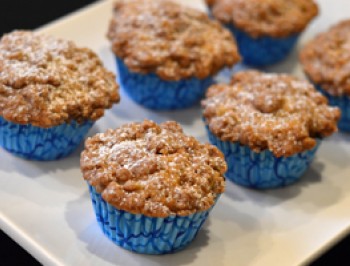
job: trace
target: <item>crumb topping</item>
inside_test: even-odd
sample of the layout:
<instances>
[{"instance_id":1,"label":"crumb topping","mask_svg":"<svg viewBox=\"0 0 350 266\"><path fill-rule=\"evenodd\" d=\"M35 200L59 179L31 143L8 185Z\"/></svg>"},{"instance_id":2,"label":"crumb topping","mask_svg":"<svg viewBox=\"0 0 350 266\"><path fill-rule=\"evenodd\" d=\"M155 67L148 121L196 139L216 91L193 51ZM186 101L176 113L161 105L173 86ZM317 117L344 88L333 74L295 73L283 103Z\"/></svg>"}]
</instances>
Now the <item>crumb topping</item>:
<instances>
[{"instance_id":1,"label":"crumb topping","mask_svg":"<svg viewBox=\"0 0 350 266\"><path fill-rule=\"evenodd\" d=\"M235 41L229 31L225 29L217 22L210 20L206 14L191 8L166 0L118 0L115 4L113 17L110 23L108 37L112 44L112 49L119 58L123 59L128 68L135 72L144 73L155 73L164 80L177 80L195 77L202 79L214 74L226 66L231 67L240 60Z\"/></svg>"},{"instance_id":2,"label":"crumb topping","mask_svg":"<svg viewBox=\"0 0 350 266\"><path fill-rule=\"evenodd\" d=\"M238 28L248 33L254 37L268 36L275 37L285 37L302 32L309 23L318 13L318 8L313 0L207 0L208 5L210 6L213 14L216 19L225 24L233 23Z\"/></svg>"},{"instance_id":3,"label":"crumb topping","mask_svg":"<svg viewBox=\"0 0 350 266\"><path fill-rule=\"evenodd\" d=\"M319 85L325 90L332 95L337 96L345 95L350 96L350 20L346 20L332 27L326 32L320 34L306 45L303 49L300 55L300 59L306 73L312 81Z\"/></svg>"},{"instance_id":4,"label":"crumb topping","mask_svg":"<svg viewBox=\"0 0 350 266\"><path fill-rule=\"evenodd\" d=\"M259 152L268 149L277 157L287 157L313 148L318 143L316 139L328 136L337 131L337 122L341 116L338 108L330 107L326 98L321 94L308 82L283 74L268 74L255 71L246 71L234 75L229 85L223 84L215 85L209 88L206 99L202 101L203 113L206 122L211 132L224 141L239 142L243 145L248 145L252 150Z\"/></svg>"},{"instance_id":5,"label":"crumb topping","mask_svg":"<svg viewBox=\"0 0 350 266\"><path fill-rule=\"evenodd\" d=\"M152 121L146 120L141 123L130 123L114 130L109 130L105 133L98 134L86 141L84 150L81 156L81 168L85 180L95 187L105 200L116 208L137 214L142 214L153 217L165 217L176 214L183 216L209 209L214 203L218 195L224 192L225 183L223 175L227 168L223 154L214 146L207 144L201 144L194 138L184 134L180 125L175 122L167 122L158 125Z\"/></svg>"},{"instance_id":6,"label":"crumb topping","mask_svg":"<svg viewBox=\"0 0 350 266\"><path fill-rule=\"evenodd\" d=\"M50 127L74 120L81 122L85 120L96 120L104 114L104 109L109 108L120 99L117 85L113 74L105 69L96 54L89 49L77 47L73 42L57 39L53 37L27 31L15 31L2 37L0 41L0 116L11 122L22 124L30 124L41 127Z\"/></svg>"}]
</instances>

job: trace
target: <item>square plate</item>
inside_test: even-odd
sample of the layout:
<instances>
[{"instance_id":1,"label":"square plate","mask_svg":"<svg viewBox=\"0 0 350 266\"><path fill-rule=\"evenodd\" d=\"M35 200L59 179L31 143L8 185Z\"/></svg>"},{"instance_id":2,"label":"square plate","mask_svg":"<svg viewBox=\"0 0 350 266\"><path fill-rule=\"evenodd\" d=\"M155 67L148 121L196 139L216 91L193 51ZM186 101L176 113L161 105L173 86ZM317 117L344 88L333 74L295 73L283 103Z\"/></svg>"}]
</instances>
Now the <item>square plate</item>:
<instances>
[{"instance_id":1,"label":"square plate","mask_svg":"<svg viewBox=\"0 0 350 266\"><path fill-rule=\"evenodd\" d=\"M194 241L183 251L172 255L156 256L141 255L129 252L116 246L105 237L100 230L95 219L86 185L79 170L79 155L84 145L69 158L53 162L36 162L19 159L1 149L0 178L0 227L41 262L46 265L231 265L282 265L295 265L307 263L340 238L348 233L350 228L350 136L339 133L324 141L316 158L310 169L300 182L287 188L268 191L257 191L241 188L227 181L227 191L221 198L209 219ZM81 45L90 47L99 54L108 68L115 72L115 62L105 36L112 7L112 1L101 1L78 12L43 27L39 31L72 40ZM178 120L184 127L185 131L203 141L207 141L199 106L187 110L174 112L152 112L134 104L127 96L122 93L122 101L107 113L91 130L90 135L116 127L131 121L139 121L146 118L161 122L167 120ZM347 16L350 9L350 2L346 0L320 0L321 14L308 29L299 43L299 47L318 32L326 29L332 24ZM271 71L293 73L299 76L303 76L297 57L298 48L284 62L266 70ZM182 2L206 10L201 0L194 1L182 0ZM225 70L220 78L226 79L232 70Z\"/></svg>"}]
</instances>

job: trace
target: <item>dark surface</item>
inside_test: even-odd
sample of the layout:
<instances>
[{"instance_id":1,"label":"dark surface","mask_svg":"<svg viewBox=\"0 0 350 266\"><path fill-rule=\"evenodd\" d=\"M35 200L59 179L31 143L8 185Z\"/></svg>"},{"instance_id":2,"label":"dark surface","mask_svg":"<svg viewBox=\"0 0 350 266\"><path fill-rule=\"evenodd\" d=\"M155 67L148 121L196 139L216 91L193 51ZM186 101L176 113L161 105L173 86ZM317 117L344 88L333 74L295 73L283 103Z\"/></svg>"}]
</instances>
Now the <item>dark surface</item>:
<instances>
[{"instance_id":1,"label":"dark surface","mask_svg":"<svg viewBox=\"0 0 350 266\"><path fill-rule=\"evenodd\" d=\"M41 265L40 263L36 261L33 257L20 247L5 234L1 231L0 232L0 254L1 260L0 265L5 266L19 265L34 266Z\"/></svg>"},{"instance_id":2,"label":"dark surface","mask_svg":"<svg viewBox=\"0 0 350 266\"><path fill-rule=\"evenodd\" d=\"M68 13L91 3L96 2L96 0L0 0L0 33L8 32L14 29L33 29L51 21Z\"/></svg>"},{"instance_id":3,"label":"dark surface","mask_svg":"<svg viewBox=\"0 0 350 266\"><path fill-rule=\"evenodd\" d=\"M12 31L14 29L33 29L42 25L79 8L96 1L96 0L26 0L0 0L0 35L6 32ZM6 235L0 231L0 265L4 266L11 265L24 265L28 266L41 265L36 260L13 241ZM345 265L350 265L350 237L347 238L315 262L311 264L311 266L334 265L340 266Z\"/></svg>"}]
</instances>

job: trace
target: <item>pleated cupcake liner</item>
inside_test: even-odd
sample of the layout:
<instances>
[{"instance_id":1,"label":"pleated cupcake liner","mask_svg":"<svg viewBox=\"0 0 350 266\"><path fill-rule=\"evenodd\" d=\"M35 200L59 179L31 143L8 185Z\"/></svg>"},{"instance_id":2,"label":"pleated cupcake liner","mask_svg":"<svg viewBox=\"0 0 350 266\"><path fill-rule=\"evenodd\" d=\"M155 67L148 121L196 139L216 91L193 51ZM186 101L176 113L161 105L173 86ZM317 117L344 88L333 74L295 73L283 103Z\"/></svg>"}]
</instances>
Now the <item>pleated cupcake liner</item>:
<instances>
[{"instance_id":1,"label":"pleated cupcake liner","mask_svg":"<svg viewBox=\"0 0 350 266\"><path fill-rule=\"evenodd\" d=\"M224 25L232 32L236 39L239 51L243 58L243 62L248 65L257 66L257 67L269 65L279 62L286 58L293 48L297 42L299 38L300 34L296 34L286 37L282 38L278 38L266 36L255 38L231 24Z\"/></svg>"},{"instance_id":2,"label":"pleated cupcake liner","mask_svg":"<svg viewBox=\"0 0 350 266\"><path fill-rule=\"evenodd\" d=\"M213 206L206 211L199 212L186 216L173 215L165 218L161 218L149 217L142 214L134 214L121 210L117 209L105 201L101 196L101 194L97 193L94 187L88 184L94 210L99 226L105 235L113 242L117 245L123 248L137 253L150 254L164 254L176 252L184 248L193 241L201 227L206 220Z\"/></svg>"},{"instance_id":3,"label":"pleated cupcake liner","mask_svg":"<svg viewBox=\"0 0 350 266\"><path fill-rule=\"evenodd\" d=\"M210 131L207 126L208 135L211 143L219 148L224 153L226 161L228 165L228 170L226 174L227 178L237 184L243 186L256 189L266 189L282 187L289 185L299 180L301 177L309 167L315 156L315 154L319 147L321 140L318 140L317 144L313 149L287 157L275 157L271 151L266 150L259 153L255 152L248 147L235 142L222 141L212 133Z\"/></svg>"},{"instance_id":4,"label":"pleated cupcake liner","mask_svg":"<svg viewBox=\"0 0 350 266\"><path fill-rule=\"evenodd\" d=\"M163 80L153 73L149 74L141 74L130 71L121 59L117 57L116 60L119 74L118 77L122 88L129 96L133 100L137 103L147 108L155 110L171 110L187 108L197 103L201 99L203 98L206 91L213 83L213 78L211 77L204 79L193 78L176 81L169 81Z\"/></svg>"},{"instance_id":5,"label":"pleated cupcake liner","mask_svg":"<svg viewBox=\"0 0 350 266\"><path fill-rule=\"evenodd\" d=\"M74 121L68 124L64 124L48 128L42 128L31 125L30 124L24 125L13 123L6 120L2 117L0 117L0 146L11 153L15 155L26 159L43 161L60 159L67 156L74 151L84 138L94 123L91 121L86 121L85 123L79 124Z\"/></svg>"},{"instance_id":6,"label":"pleated cupcake liner","mask_svg":"<svg viewBox=\"0 0 350 266\"><path fill-rule=\"evenodd\" d=\"M323 95L327 97L331 106L339 107L341 110L341 117L338 123L338 128L342 131L346 132L350 132L350 96L345 95L341 96L334 96L330 94L326 91L319 85L315 85L317 90L321 92Z\"/></svg>"}]
</instances>

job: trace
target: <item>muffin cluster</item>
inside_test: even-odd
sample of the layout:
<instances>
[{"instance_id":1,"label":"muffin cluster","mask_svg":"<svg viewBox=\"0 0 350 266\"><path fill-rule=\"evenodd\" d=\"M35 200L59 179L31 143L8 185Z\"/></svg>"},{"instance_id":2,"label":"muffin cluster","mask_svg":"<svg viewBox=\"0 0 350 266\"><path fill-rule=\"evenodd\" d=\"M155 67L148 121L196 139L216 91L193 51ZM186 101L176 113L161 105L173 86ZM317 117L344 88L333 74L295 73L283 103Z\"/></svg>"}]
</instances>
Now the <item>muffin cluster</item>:
<instances>
[{"instance_id":1,"label":"muffin cluster","mask_svg":"<svg viewBox=\"0 0 350 266\"><path fill-rule=\"evenodd\" d=\"M102 62L92 50L78 46L71 41L28 31L17 31L4 35L0 41L0 146L18 156L32 160L56 160L67 156L77 148L95 122L104 116L105 111L120 101L119 85L139 106L154 110L169 110L193 108L201 101L203 125L211 144L204 144L184 133L181 125L174 121L158 123L146 119L142 122L131 122L87 138L80 159L80 168L89 190L97 221L103 233L117 245L134 252L149 254L163 254L179 251L192 242L225 189L225 178L239 185L256 189L268 189L287 186L299 180L310 166L322 141L340 129L350 132L350 20L344 21L317 36L302 49L300 59L309 81L284 74L267 73L251 70L233 74L230 84L215 84L215 75L226 68L232 68L242 60L245 64L258 67L274 64L286 58L305 29L318 14L318 5L312 0L207 0L209 15L169 0L118 0L114 3L107 36L116 60L118 77L104 67ZM128 112L134 112L131 105Z\"/></svg>"}]
</instances>

